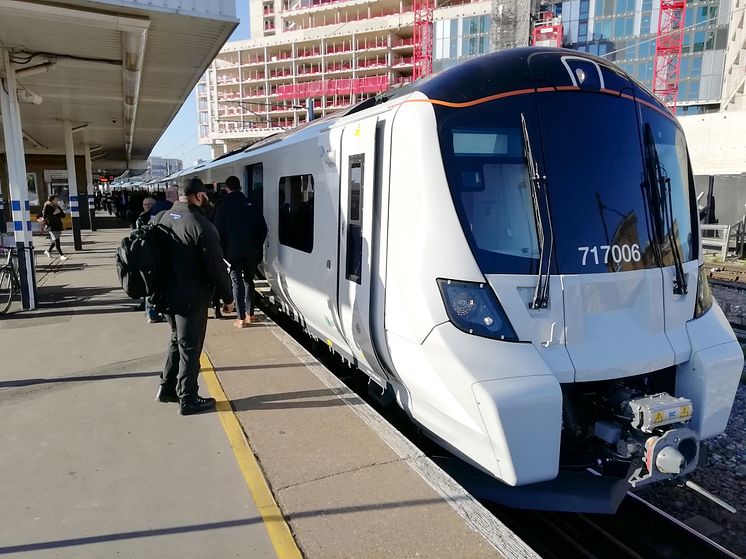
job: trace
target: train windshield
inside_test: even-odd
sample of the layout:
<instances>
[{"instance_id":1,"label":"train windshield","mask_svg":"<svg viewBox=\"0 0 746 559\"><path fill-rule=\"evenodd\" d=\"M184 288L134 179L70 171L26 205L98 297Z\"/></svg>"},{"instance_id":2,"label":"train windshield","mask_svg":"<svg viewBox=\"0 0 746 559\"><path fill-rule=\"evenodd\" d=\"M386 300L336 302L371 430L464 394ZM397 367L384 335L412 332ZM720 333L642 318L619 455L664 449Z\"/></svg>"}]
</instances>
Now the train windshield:
<instances>
[{"instance_id":1,"label":"train windshield","mask_svg":"<svg viewBox=\"0 0 746 559\"><path fill-rule=\"evenodd\" d=\"M545 236L550 224L555 237L551 273L570 274L612 272L658 267L657 251L666 266L673 263L671 246L674 239L683 262L696 258L691 205L692 191L684 135L673 120L632 100L591 92L551 92L510 97L461 109L437 107L441 148L453 200L471 247L484 273L537 274L540 251L536 222L537 213L542 219ZM521 126L521 114L525 118L533 152L548 192L548 200L532 201ZM647 123L652 133L658 166L647 165L642 142L642 131ZM657 190L656 178L669 186ZM671 219L662 218L665 203ZM653 168L658 176L650 177Z\"/></svg>"}]
</instances>

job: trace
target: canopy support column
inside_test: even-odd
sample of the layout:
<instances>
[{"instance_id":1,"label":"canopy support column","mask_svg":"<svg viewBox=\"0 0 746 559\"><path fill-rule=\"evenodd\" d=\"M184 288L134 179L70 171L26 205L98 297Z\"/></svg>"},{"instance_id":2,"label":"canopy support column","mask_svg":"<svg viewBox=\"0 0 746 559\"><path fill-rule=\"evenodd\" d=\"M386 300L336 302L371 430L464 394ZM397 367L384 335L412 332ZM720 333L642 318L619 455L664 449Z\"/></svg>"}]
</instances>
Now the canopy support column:
<instances>
[{"instance_id":1,"label":"canopy support column","mask_svg":"<svg viewBox=\"0 0 746 559\"><path fill-rule=\"evenodd\" d=\"M38 305L37 298L31 225L24 148L16 81L15 70L10 60L7 49L0 49L0 69L4 68L5 77L1 80L0 95L0 112L2 112L2 120L9 185L10 201L14 233L18 258L18 272L21 282L22 307L27 310L36 309Z\"/></svg>"},{"instance_id":2,"label":"canopy support column","mask_svg":"<svg viewBox=\"0 0 746 559\"><path fill-rule=\"evenodd\" d=\"M95 218L95 196L93 183L92 170L91 151L89 143L84 145L85 166L86 174L87 194L88 208L90 219L90 231L96 231Z\"/></svg>"},{"instance_id":3,"label":"canopy support column","mask_svg":"<svg viewBox=\"0 0 746 559\"><path fill-rule=\"evenodd\" d=\"M80 219L78 199L78 190L75 166L75 161L73 137L72 123L67 120L64 123L64 135L68 178L69 198L73 232L74 244L74 248L77 252L82 250L82 243L80 225Z\"/></svg>"}]
</instances>

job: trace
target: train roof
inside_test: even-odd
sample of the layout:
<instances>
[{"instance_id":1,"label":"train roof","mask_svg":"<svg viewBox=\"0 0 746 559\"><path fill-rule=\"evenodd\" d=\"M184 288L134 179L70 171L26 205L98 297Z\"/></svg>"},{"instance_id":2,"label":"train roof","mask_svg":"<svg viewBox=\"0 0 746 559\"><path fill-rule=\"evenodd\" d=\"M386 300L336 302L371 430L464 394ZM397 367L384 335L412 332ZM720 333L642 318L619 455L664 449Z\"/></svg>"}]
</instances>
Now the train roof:
<instances>
[{"instance_id":1,"label":"train roof","mask_svg":"<svg viewBox=\"0 0 746 559\"><path fill-rule=\"evenodd\" d=\"M575 50L544 47L524 47L500 51L471 59L393 92L389 100L414 91L420 91L429 98L454 103L464 103L509 92L549 87L559 89L573 87L581 90L598 91L600 82L605 90L615 92L628 91L632 82L635 96L655 105L663 111L669 111L649 90L613 63L602 58ZM587 80L584 84L577 76L577 69L597 73L601 79Z\"/></svg>"}]
</instances>

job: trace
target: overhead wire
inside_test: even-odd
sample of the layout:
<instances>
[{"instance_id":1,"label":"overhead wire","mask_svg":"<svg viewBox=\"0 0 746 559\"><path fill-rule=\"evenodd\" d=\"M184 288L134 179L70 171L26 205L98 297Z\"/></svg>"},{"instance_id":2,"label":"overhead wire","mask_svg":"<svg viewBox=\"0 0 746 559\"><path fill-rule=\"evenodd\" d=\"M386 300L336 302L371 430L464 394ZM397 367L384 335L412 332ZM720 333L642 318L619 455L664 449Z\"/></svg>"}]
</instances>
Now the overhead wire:
<instances>
[{"instance_id":1,"label":"overhead wire","mask_svg":"<svg viewBox=\"0 0 746 559\"><path fill-rule=\"evenodd\" d=\"M204 147L208 147L209 149L209 146L205 144L199 144L182 153L175 157L173 158L176 159L181 159L188 154L196 150Z\"/></svg>"},{"instance_id":2,"label":"overhead wire","mask_svg":"<svg viewBox=\"0 0 746 559\"><path fill-rule=\"evenodd\" d=\"M267 103L248 101L226 100L224 102L230 102L234 103L251 105L264 106L284 108L293 109L303 109L306 107L290 105L292 106L287 106L280 103Z\"/></svg>"},{"instance_id":3,"label":"overhead wire","mask_svg":"<svg viewBox=\"0 0 746 559\"><path fill-rule=\"evenodd\" d=\"M162 157L166 158L170 158L172 154L180 150L185 144L190 143L196 140L199 132L195 132L186 139L175 147L170 148Z\"/></svg>"}]
</instances>

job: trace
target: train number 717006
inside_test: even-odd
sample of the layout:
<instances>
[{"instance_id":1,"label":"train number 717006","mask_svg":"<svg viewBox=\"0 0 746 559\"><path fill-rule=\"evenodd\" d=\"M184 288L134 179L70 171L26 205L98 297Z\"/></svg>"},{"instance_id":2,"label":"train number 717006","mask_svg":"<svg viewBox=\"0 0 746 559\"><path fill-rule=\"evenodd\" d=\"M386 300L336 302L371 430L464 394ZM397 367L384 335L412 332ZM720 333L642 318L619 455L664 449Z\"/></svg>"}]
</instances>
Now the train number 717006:
<instances>
[{"instance_id":1,"label":"train number 717006","mask_svg":"<svg viewBox=\"0 0 746 559\"><path fill-rule=\"evenodd\" d=\"M578 251L582 253L581 261L581 265L585 266L589 264L589 255L592 255L592 263L597 265L601 263L608 264L611 259L614 263L631 262L639 262L641 258L640 248L638 244L625 244L621 245L579 246Z\"/></svg>"}]
</instances>

